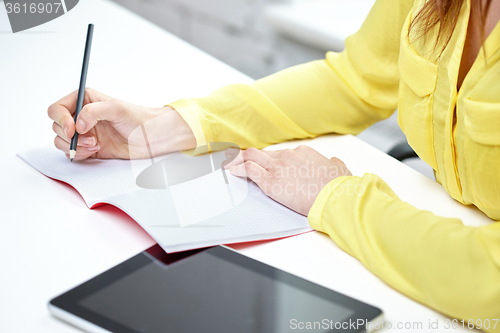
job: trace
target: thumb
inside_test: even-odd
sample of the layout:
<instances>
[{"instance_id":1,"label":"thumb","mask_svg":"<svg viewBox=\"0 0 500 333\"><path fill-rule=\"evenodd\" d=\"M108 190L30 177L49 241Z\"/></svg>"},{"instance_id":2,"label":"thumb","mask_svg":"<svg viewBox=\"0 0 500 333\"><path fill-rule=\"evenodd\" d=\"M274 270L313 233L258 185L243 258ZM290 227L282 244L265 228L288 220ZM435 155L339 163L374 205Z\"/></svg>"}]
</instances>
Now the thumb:
<instances>
[{"instance_id":1,"label":"thumb","mask_svg":"<svg viewBox=\"0 0 500 333\"><path fill-rule=\"evenodd\" d=\"M120 108L120 103L115 100L108 100L110 101L97 102L91 103L84 106L80 112L78 118L76 122L76 131L80 134L84 134L94 127L98 122L102 120L111 121L111 122L116 120L118 116Z\"/></svg>"},{"instance_id":2,"label":"thumb","mask_svg":"<svg viewBox=\"0 0 500 333\"><path fill-rule=\"evenodd\" d=\"M347 167L345 163L343 161L336 157L332 157L330 160L335 163L339 165L341 166L339 167L345 167L347 170Z\"/></svg>"},{"instance_id":3,"label":"thumb","mask_svg":"<svg viewBox=\"0 0 500 333\"><path fill-rule=\"evenodd\" d=\"M332 157L330 160L334 162L341 163L339 164L345 165L345 163L343 161L336 157Z\"/></svg>"}]
</instances>

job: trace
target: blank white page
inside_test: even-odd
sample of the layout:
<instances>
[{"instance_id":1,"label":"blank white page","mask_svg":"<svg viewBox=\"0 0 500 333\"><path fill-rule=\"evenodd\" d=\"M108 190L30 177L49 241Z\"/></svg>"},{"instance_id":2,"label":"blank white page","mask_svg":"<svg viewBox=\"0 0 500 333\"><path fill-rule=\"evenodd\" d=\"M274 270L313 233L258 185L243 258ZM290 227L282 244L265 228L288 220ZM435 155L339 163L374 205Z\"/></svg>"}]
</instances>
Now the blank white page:
<instances>
[{"instance_id":1,"label":"blank white page","mask_svg":"<svg viewBox=\"0 0 500 333\"><path fill-rule=\"evenodd\" d=\"M309 226L307 218L290 210L266 196L253 182L235 177L226 172L229 184L223 181L222 169L203 177L164 189L145 189L136 185L137 165L141 165L145 168L152 163L146 160L132 162L124 160L89 160L71 163L61 152L52 147L44 147L26 151L17 155L44 175L70 184L81 194L87 206L91 207L98 203L107 203L118 207L130 216L154 238L167 253L217 245L277 238L295 235L312 230ZM204 213L210 217L200 222L198 217ZM215 202L218 206L213 208Z\"/></svg>"}]
</instances>

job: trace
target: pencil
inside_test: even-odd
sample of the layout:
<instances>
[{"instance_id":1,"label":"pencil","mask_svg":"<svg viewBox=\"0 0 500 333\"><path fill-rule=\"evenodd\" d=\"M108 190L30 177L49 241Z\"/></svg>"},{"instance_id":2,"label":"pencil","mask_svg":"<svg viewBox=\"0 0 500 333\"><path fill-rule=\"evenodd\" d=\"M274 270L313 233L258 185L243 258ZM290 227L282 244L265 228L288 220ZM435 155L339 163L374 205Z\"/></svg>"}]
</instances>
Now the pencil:
<instances>
[{"instance_id":1,"label":"pencil","mask_svg":"<svg viewBox=\"0 0 500 333\"><path fill-rule=\"evenodd\" d=\"M79 114L82 108L85 92L85 88L88 69L91 48L94 25L89 23L87 34L82 68L79 87L76 106L74 117L75 125ZM75 131L74 135L71 140L69 152L71 163L76 155L77 145L79 134Z\"/></svg>"}]
</instances>

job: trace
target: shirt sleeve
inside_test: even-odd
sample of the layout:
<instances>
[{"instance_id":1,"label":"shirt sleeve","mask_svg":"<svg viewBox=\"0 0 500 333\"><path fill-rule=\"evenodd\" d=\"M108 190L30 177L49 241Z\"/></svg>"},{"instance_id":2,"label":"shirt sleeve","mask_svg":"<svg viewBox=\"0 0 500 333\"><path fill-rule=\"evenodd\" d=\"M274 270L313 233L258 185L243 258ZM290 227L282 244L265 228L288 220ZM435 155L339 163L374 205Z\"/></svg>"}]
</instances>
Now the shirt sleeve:
<instances>
[{"instance_id":1,"label":"shirt sleeve","mask_svg":"<svg viewBox=\"0 0 500 333\"><path fill-rule=\"evenodd\" d=\"M465 226L459 219L439 217L428 211L420 210L400 200L382 179L372 174L365 174L362 178L353 176L337 178L327 185L319 195L309 213L309 222L314 229L326 233L345 251L362 262L366 267L389 285L408 296L430 307L451 317L483 323L488 319L491 324L488 332L500 332L500 249L500 222L493 222L489 225L480 227Z\"/></svg>"},{"instance_id":2,"label":"shirt sleeve","mask_svg":"<svg viewBox=\"0 0 500 333\"><path fill-rule=\"evenodd\" d=\"M187 99L177 101L170 104L186 121L194 132L198 146L217 141L237 143L241 148L255 147L261 148L271 144L293 139L312 138L325 133L357 134L370 125L391 115L397 107L399 80L398 61L401 29L405 19L413 4L411 0L378 0L375 4L360 30L346 40L346 49L340 53L329 52L324 60L315 61L287 69L248 85L237 84L224 87L203 98Z\"/></svg>"}]
</instances>

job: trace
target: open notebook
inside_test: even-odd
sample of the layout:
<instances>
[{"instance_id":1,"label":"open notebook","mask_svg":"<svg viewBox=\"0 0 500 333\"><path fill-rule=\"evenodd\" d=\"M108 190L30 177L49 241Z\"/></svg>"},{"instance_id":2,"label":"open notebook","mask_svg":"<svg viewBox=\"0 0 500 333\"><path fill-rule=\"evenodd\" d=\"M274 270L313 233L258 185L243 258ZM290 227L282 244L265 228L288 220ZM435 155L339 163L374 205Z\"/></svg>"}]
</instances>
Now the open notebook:
<instances>
[{"instance_id":1,"label":"open notebook","mask_svg":"<svg viewBox=\"0 0 500 333\"><path fill-rule=\"evenodd\" d=\"M89 160L82 162L72 163L59 151L52 147L43 147L23 152L17 155L45 176L68 183L80 193L89 208L93 208L102 204L111 204L124 211L148 232L167 253L224 244L262 240L291 236L312 230L309 226L307 218L290 210L266 196L254 183L231 175L219 167L214 167L221 158L216 153L194 157L178 153L155 159L129 161L121 160ZM196 165L206 165L208 170L195 178L171 181L176 172L189 169L193 164L193 159L196 159ZM161 179L171 180L168 184Z\"/></svg>"}]
</instances>

